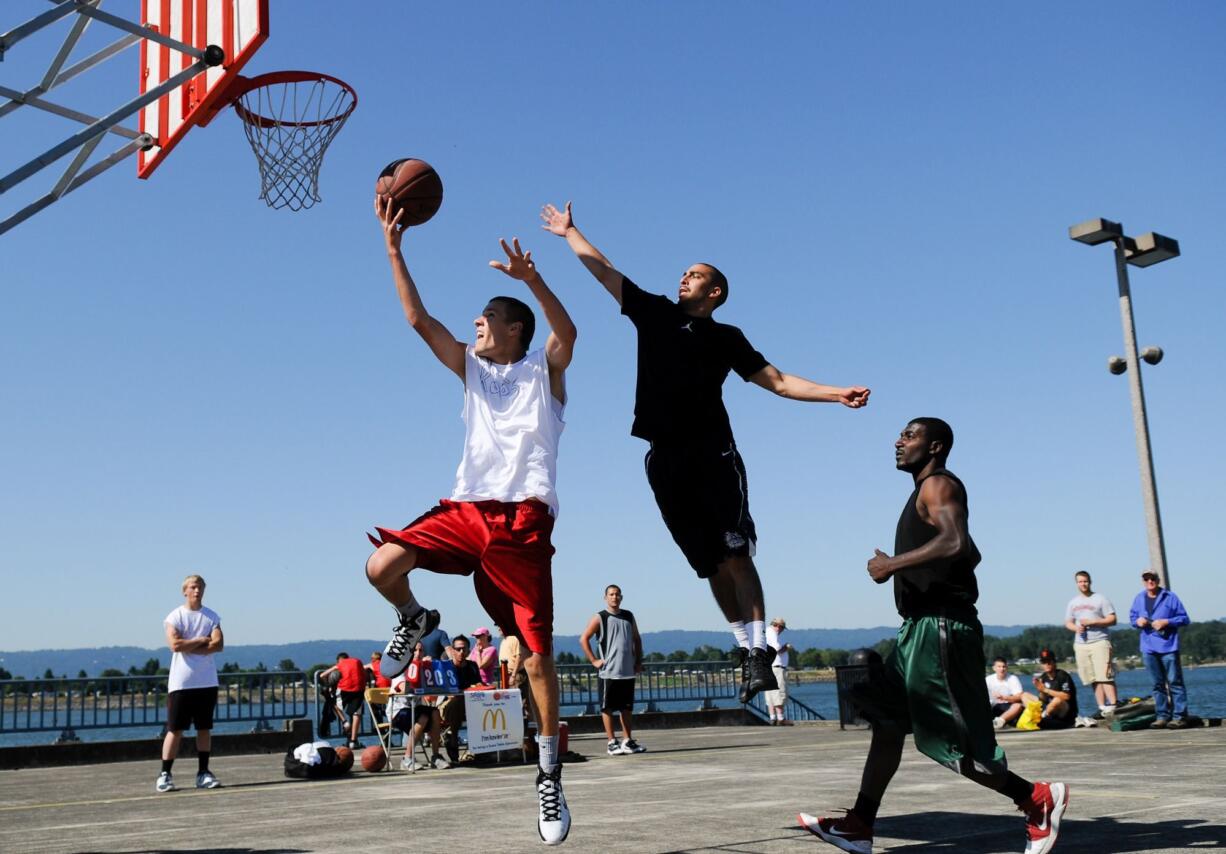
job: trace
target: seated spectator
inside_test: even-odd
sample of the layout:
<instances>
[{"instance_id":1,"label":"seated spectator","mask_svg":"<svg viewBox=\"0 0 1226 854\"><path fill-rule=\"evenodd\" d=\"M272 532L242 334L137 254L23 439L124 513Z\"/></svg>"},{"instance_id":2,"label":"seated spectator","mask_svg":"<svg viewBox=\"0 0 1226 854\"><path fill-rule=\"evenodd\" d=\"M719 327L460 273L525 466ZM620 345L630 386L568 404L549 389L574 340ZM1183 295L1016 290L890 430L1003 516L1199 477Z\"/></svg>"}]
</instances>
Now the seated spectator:
<instances>
[{"instance_id":1,"label":"seated spectator","mask_svg":"<svg viewBox=\"0 0 1226 854\"><path fill-rule=\"evenodd\" d=\"M1040 653L1039 660L1043 668L1042 672L1034 676L1034 684L1043 706L1039 727L1043 730L1071 728L1075 725L1078 714L1078 706L1076 688L1070 675L1056 666L1056 658L1050 649L1043 649Z\"/></svg>"},{"instance_id":2,"label":"seated spectator","mask_svg":"<svg viewBox=\"0 0 1226 854\"><path fill-rule=\"evenodd\" d=\"M465 723L465 705L463 695L449 695L442 699L439 708L444 727L443 741L452 762L458 761L458 736L460 727ZM453 640L447 651L456 672L458 688L462 691L481 683L480 674L476 665L468 659L470 643L466 636L458 635Z\"/></svg>"},{"instance_id":3,"label":"seated spectator","mask_svg":"<svg viewBox=\"0 0 1226 854\"><path fill-rule=\"evenodd\" d=\"M473 631L473 637L475 644L470 654L470 659L478 668L481 683L495 686L499 685L498 672L498 650L491 645L491 633L488 628L482 627Z\"/></svg>"},{"instance_id":4,"label":"seated spectator","mask_svg":"<svg viewBox=\"0 0 1226 854\"><path fill-rule=\"evenodd\" d=\"M411 738L414 744L421 743L428 733L431 752L430 765L437 769L451 768L451 763L440 755L443 739L443 724L440 710L432 703L424 701L415 705L412 722L409 720L410 712L408 699L405 695L411 688L411 682L405 671L393 681L391 688L393 694L389 702L392 725ZM415 756L406 754L400 765L401 770L414 770ZM415 652L420 653L420 642ZM415 655L415 661L419 660L419 656Z\"/></svg>"},{"instance_id":5,"label":"seated spectator","mask_svg":"<svg viewBox=\"0 0 1226 854\"><path fill-rule=\"evenodd\" d=\"M990 702L994 718L993 724L996 729L1000 729L1015 723L1027 704L1039 701L1036 696L1023 692L1021 682L1017 676L1008 673L1007 660L1003 657L997 657L993 664L994 673L985 677Z\"/></svg>"},{"instance_id":6,"label":"seated spectator","mask_svg":"<svg viewBox=\"0 0 1226 854\"><path fill-rule=\"evenodd\" d=\"M364 690L366 686L366 670L358 659L349 657L346 652L339 652L336 665L318 674L321 683L328 679L333 672L341 674L337 686L343 713L341 725L343 730L345 726L344 716L351 716L348 745L350 749L359 749L363 746L357 741L364 709Z\"/></svg>"},{"instance_id":7,"label":"seated spectator","mask_svg":"<svg viewBox=\"0 0 1226 854\"><path fill-rule=\"evenodd\" d=\"M365 666L368 686L378 688L387 688L391 687L391 681L381 674L380 667L382 653L377 651L371 653L370 662ZM386 706L382 704L371 703L372 715L377 723L382 723L386 721Z\"/></svg>"}]
</instances>

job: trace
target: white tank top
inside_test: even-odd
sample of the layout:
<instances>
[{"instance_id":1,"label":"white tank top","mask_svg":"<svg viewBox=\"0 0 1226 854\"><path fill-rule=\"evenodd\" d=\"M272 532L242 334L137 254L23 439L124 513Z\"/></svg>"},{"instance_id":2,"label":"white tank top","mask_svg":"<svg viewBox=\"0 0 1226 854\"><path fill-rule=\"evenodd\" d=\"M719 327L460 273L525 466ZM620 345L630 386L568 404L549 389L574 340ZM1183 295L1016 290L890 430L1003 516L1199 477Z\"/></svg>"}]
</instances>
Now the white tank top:
<instances>
[{"instance_id":1,"label":"white tank top","mask_svg":"<svg viewBox=\"0 0 1226 854\"><path fill-rule=\"evenodd\" d=\"M495 500L520 501L535 498L546 504L555 518L559 512L555 488L558 445L564 426L564 405L553 396L545 351L541 349L528 353L521 361L506 365L498 364L476 355L470 344L465 350L465 402L462 415L466 425L464 452L457 471L452 500L463 501Z\"/></svg>"}]
</instances>

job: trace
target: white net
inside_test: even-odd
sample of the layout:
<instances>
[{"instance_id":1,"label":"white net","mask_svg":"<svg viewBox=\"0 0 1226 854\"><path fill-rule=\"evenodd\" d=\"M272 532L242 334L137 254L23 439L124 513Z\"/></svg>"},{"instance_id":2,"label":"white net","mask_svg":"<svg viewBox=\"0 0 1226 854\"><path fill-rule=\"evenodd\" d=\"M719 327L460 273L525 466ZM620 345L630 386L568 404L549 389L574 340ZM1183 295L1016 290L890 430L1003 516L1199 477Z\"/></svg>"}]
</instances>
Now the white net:
<instances>
[{"instance_id":1,"label":"white net","mask_svg":"<svg viewBox=\"0 0 1226 854\"><path fill-rule=\"evenodd\" d=\"M349 86L324 75L301 72L290 72L267 76L269 83L258 77L249 89L239 96L234 105L259 164L261 183L260 196L271 208L308 209L321 200L319 192L319 172L326 150L356 106L356 96Z\"/></svg>"}]
</instances>

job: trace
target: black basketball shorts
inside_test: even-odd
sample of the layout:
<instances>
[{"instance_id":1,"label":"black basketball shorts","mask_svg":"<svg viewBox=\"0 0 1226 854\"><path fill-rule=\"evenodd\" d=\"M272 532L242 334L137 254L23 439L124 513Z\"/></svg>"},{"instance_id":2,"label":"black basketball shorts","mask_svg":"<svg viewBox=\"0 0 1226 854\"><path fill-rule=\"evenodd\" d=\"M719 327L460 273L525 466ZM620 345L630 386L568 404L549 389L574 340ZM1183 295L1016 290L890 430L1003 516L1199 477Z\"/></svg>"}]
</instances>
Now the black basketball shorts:
<instances>
[{"instance_id":1,"label":"black basketball shorts","mask_svg":"<svg viewBox=\"0 0 1226 854\"><path fill-rule=\"evenodd\" d=\"M194 725L197 731L212 729L214 712L218 696L218 687L184 689L168 693L167 701L167 730L174 732L180 732L188 729Z\"/></svg>"},{"instance_id":2,"label":"black basketball shorts","mask_svg":"<svg viewBox=\"0 0 1226 854\"><path fill-rule=\"evenodd\" d=\"M754 555L756 547L756 530L749 510L747 478L743 461L734 444L698 446L653 442L644 462L648 480L667 528L698 577L708 578L716 574L718 565L729 557Z\"/></svg>"},{"instance_id":3,"label":"black basketball shorts","mask_svg":"<svg viewBox=\"0 0 1226 854\"><path fill-rule=\"evenodd\" d=\"M619 712L632 710L635 692L635 679L610 679L600 678L601 712Z\"/></svg>"}]
</instances>

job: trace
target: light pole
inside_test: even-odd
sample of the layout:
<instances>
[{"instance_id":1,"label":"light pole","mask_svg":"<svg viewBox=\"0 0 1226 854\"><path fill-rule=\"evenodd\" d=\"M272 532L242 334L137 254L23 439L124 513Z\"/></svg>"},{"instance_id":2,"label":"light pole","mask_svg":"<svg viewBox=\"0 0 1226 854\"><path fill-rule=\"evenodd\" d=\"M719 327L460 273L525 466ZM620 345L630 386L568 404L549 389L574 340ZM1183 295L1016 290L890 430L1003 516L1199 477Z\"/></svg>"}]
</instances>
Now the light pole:
<instances>
[{"instance_id":1,"label":"light pole","mask_svg":"<svg viewBox=\"0 0 1226 854\"><path fill-rule=\"evenodd\" d=\"M1112 356L1107 365L1112 374L1128 373L1140 471L1151 567L1158 575L1160 584L1169 590L1170 585L1154 470L1141 372L1139 361L1127 266L1147 267L1178 256L1180 252L1177 240L1151 232L1134 239L1125 235L1120 224L1100 218L1086 221L1069 228L1069 238L1088 245L1096 245L1111 241L1114 245L1120 309L1126 357ZM1148 364L1157 364L1162 358L1162 349L1148 346L1140 355Z\"/></svg>"}]
</instances>

